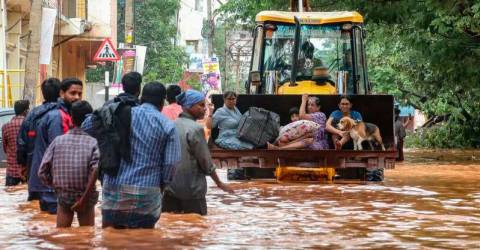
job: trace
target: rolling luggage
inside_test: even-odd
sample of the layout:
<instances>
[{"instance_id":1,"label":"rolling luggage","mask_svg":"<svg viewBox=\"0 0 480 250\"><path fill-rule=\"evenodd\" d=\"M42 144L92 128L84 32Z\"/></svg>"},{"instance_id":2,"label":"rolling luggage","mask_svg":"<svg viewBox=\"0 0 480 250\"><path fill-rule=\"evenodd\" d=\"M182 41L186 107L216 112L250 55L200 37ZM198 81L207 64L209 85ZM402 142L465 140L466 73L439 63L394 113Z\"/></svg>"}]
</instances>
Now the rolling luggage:
<instances>
[{"instance_id":1,"label":"rolling luggage","mask_svg":"<svg viewBox=\"0 0 480 250\"><path fill-rule=\"evenodd\" d=\"M266 146L267 142L274 142L278 136L280 127L280 119L279 115L275 113L262 108L254 107L250 107L248 111L243 115L240 121L239 126L237 130L237 137L242 140L252 143L256 147L262 147Z\"/></svg>"}]
</instances>

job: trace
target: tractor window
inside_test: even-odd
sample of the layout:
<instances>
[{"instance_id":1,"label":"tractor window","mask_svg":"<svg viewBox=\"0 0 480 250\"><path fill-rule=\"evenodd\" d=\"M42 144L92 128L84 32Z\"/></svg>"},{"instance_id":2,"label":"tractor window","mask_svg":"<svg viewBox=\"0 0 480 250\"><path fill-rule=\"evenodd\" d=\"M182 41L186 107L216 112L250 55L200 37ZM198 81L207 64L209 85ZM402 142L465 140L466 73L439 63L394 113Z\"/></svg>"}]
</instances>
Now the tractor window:
<instances>
[{"instance_id":1,"label":"tractor window","mask_svg":"<svg viewBox=\"0 0 480 250\"><path fill-rule=\"evenodd\" d=\"M261 69L261 53L258 53L258 51L261 51L263 39L263 27L259 26L255 28L254 33L254 42L252 54L252 60L250 68L250 71L260 71ZM258 86L248 85L246 86L247 90L247 93L257 93L258 89Z\"/></svg>"},{"instance_id":2,"label":"tractor window","mask_svg":"<svg viewBox=\"0 0 480 250\"><path fill-rule=\"evenodd\" d=\"M364 53L364 49L362 41L362 34L361 29L356 28L355 30L355 34L356 52L357 50L356 57L357 72L358 80L358 94L366 94L366 74L364 65L366 65Z\"/></svg>"},{"instance_id":3,"label":"tractor window","mask_svg":"<svg viewBox=\"0 0 480 250\"><path fill-rule=\"evenodd\" d=\"M255 37L255 42L254 46L255 48L254 52L256 49L260 49L262 44L262 40L263 28L261 27L257 27L255 31L256 36ZM252 61L251 70L260 70L260 53L253 53L252 57Z\"/></svg>"},{"instance_id":4,"label":"tractor window","mask_svg":"<svg viewBox=\"0 0 480 250\"><path fill-rule=\"evenodd\" d=\"M352 41L351 31L345 31L341 29L341 24L334 25L302 25L297 64L297 81L304 80L311 80L314 68L328 68L328 74L327 78L336 85L339 93L353 93L353 88ZM275 24L276 30L265 30L265 35L263 69L263 78L266 88L264 93L275 93L276 87L290 80L292 65L292 57L294 46L295 25L291 25Z\"/></svg>"},{"instance_id":5,"label":"tractor window","mask_svg":"<svg viewBox=\"0 0 480 250\"><path fill-rule=\"evenodd\" d=\"M291 78L290 74L292 62L292 57L294 45L294 40L295 26L289 25L278 25L276 31L271 31L269 30L265 31L264 65L263 66L264 74L263 78L266 84L265 92L271 94L275 93L276 86Z\"/></svg>"}]
</instances>

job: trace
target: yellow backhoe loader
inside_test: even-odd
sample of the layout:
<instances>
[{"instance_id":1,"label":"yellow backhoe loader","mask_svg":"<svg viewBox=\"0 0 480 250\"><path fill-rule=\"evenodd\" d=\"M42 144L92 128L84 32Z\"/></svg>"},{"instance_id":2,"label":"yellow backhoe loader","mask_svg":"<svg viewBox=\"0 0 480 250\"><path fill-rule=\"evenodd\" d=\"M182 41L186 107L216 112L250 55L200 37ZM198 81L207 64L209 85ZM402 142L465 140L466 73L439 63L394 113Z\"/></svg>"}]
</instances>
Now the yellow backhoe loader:
<instances>
[{"instance_id":1,"label":"yellow backhoe loader","mask_svg":"<svg viewBox=\"0 0 480 250\"><path fill-rule=\"evenodd\" d=\"M246 82L246 94L238 97L237 106L242 113L254 106L264 108L280 115L282 126L289 122L288 110L292 107L299 107L302 93L319 96L321 101L321 111L328 115L339 107L340 95L350 95L355 109L361 113L365 121L373 123L379 127L387 150L383 151L377 149L363 150L269 150L265 149L243 150L226 150L212 146L212 156L219 166L230 168L253 168L246 170L251 177L270 175L275 173L278 180L305 180L322 179L331 180L336 173L342 178L366 179L367 169L376 169L393 168L396 155L394 144L394 119L393 112L394 100L392 95L374 95L370 93L371 89L368 79L364 42L365 34L362 15L354 11L322 12L310 12L308 1L290 1L290 12L276 11L262 11L256 15L256 27L253 33L253 49L249 78ZM223 106L222 96L214 95L212 100L216 109ZM213 130L211 140L213 141L218 133Z\"/></svg>"}]
</instances>

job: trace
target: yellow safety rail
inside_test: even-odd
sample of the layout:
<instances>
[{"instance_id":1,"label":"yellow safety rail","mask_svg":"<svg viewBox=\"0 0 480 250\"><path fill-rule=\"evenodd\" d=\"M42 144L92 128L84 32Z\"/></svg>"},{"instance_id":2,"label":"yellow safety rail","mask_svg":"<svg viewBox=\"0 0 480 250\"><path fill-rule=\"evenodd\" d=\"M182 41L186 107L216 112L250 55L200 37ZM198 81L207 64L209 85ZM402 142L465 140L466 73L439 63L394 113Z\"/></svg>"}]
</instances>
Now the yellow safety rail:
<instances>
[{"instance_id":1,"label":"yellow safety rail","mask_svg":"<svg viewBox=\"0 0 480 250\"><path fill-rule=\"evenodd\" d=\"M23 99L23 93L24 83L19 81L20 82L11 82L11 75L15 74L19 77L16 78L21 78L25 71L24 69L6 69L6 75L4 70L0 70L0 106L4 108L12 107L15 100ZM7 88L7 99L5 103L5 100L5 87ZM7 86L4 85L4 77L6 77L7 82Z\"/></svg>"},{"instance_id":2,"label":"yellow safety rail","mask_svg":"<svg viewBox=\"0 0 480 250\"><path fill-rule=\"evenodd\" d=\"M76 3L76 17L80 18L84 20L88 19L87 18L86 7L86 1L84 0L77 0Z\"/></svg>"}]
</instances>

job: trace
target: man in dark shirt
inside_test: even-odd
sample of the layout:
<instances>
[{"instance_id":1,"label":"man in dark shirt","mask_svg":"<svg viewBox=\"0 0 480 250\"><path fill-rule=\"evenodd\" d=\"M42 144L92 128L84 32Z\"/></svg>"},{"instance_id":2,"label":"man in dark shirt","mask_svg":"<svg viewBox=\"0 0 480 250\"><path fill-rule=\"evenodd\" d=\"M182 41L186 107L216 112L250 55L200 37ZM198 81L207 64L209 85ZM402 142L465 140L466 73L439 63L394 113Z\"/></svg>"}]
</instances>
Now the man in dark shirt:
<instances>
[{"instance_id":1,"label":"man in dark shirt","mask_svg":"<svg viewBox=\"0 0 480 250\"><path fill-rule=\"evenodd\" d=\"M43 184L39 179L38 172L44 153L47 148L55 138L68 132L73 126L73 124L69 112L72 103L81 99L83 90L83 84L81 80L74 78L68 78L63 80L60 86L60 97L58 101L58 107L47 112L40 120L36 129L36 134L31 168L29 182L29 191L38 192L40 193L40 209L43 211L47 211L52 214L55 214L57 209L57 198L53 189Z\"/></svg>"},{"instance_id":2,"label":"man in dark shirt","mask_svg":"<svg viewBox=\"0 0 480 250\"><path fill-rule=\"evenodd\" d=\"M7 186L14 186L26 181L26 169L24 164L18 164L16 160L17 140L21 125L29 109L29 100L20 100L15 102L14 107L15 112L16 116L12 118L10 122L6 123L2 128L2 137L3 149L7 157L6 185Z\"/></svg>"},{"instance_id":3,"label":"man in dark shirt","mask_svg":"<svg viewBox=\"0 0 480 250\"><path fill-rule=\"evenodd\" d=\"M57 103L60 93L60 80L56 78L49 78L41 83L41 90L44 101L42 104L32 109L25 118L21 126L17 139L17 163L26 166L26 174L27 180L29 179L36 135L36 129L41 118L49 111L58 107ZM40 196L40 192L34 191L29 186L28 191L28 201L34 200L38 200Z\"/></svg>"}]
</instances>

